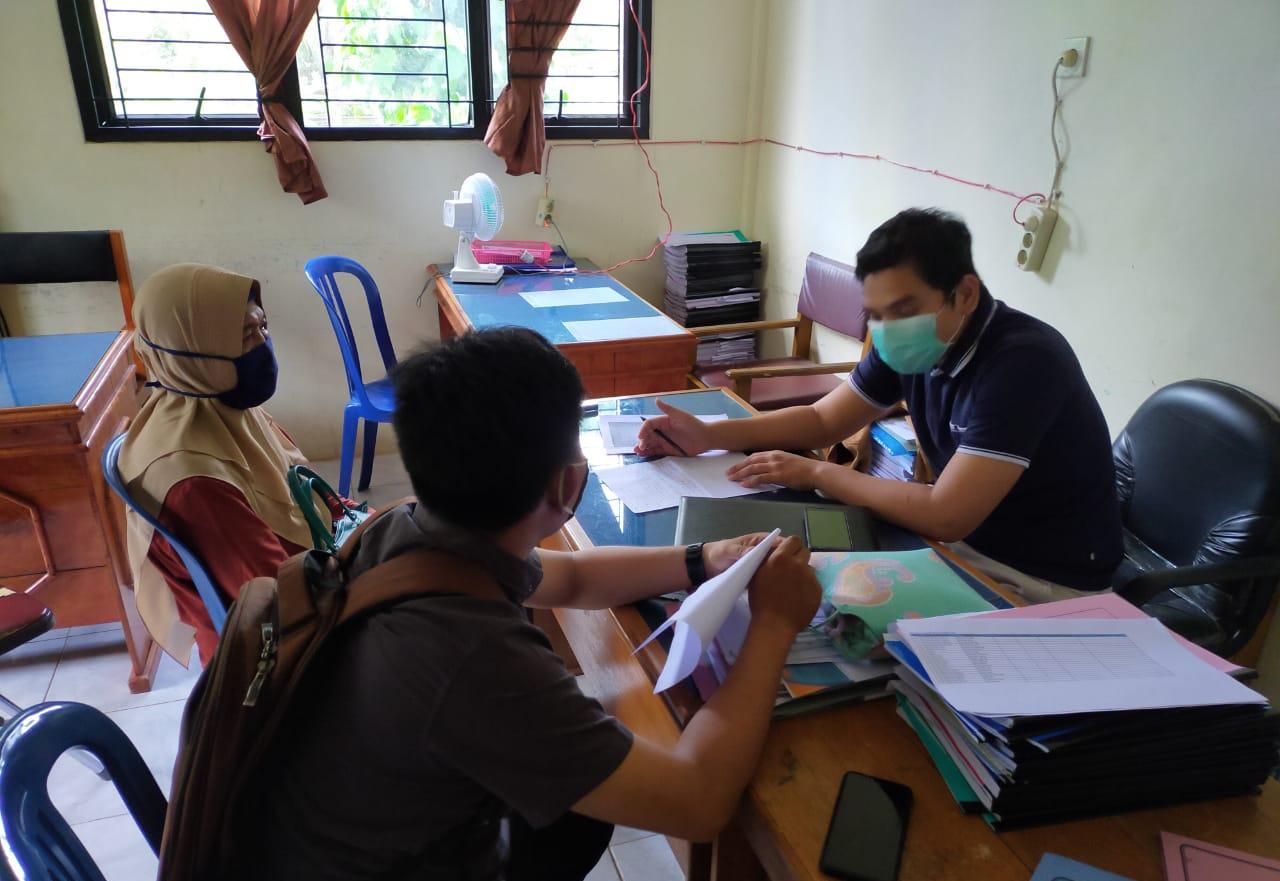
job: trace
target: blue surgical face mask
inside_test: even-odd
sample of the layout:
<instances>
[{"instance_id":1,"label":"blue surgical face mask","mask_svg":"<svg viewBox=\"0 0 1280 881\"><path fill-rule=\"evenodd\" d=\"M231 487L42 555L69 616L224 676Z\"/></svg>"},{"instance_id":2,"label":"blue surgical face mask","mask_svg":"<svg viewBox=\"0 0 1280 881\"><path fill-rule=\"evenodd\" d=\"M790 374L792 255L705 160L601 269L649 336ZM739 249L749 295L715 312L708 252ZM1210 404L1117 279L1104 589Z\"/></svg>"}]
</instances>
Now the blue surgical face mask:
<instances>
[{"instance_id":1,"label":"blue surgical face mask","mask_svg":"<svg viewBox=\"0 0 1280 881\"><path fill-rule=\"evenodd\" d=\"M897 373L905 375L926 373L935 366L954 340L940 340L937 331L938 313L929 313L888 321L869 321L868 325L876 352L887 365Z\"/></svg>"},{"instance_id":2,"label":"blue surgical face mask","mask_svg":"<svg viewBox=\"0 0 1280 881\"><path fill-rule=\"evenodd\" d=\"M267 339L264 343L237 357L205 354L167 348L159 345L139 335L143 342L151 347L177 357L202 358L232 362L236 370L236 386L222 393L196 393L170 387L156 381L147 382L146 387L161 388L172 393L195 398L213 398L227 406L243 410L259 406L272 397L276 388L278 377L278 367L271 340Z\"/></svg>"},{"instance_id":3,"label":"blue surgical face mask","mask_svg":"<svg viewBox=\"0 0 1280 881\"><path fill-rule=\"evenodd\" d=\"M271 340L267 339L264 343L232 360L236 368L237 380L235 387L218 395L217 400L229 407L243 410L260 406L272 397L276 389L278 377L278 367Z\"/></svg>"}]
</instances>

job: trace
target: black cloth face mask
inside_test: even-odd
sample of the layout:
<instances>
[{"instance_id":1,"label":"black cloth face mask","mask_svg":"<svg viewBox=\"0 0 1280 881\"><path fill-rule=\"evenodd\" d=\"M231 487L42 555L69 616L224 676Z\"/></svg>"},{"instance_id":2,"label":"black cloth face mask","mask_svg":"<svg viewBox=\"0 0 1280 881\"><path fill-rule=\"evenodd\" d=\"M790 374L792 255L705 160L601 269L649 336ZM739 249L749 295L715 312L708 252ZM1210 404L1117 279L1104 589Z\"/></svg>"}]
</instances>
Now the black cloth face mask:
<instances>
[{"instance_id":1,"label":"black cloth face mask","mask_svg":"<svg viewBox=\"0 0 1280 881\"><path fill-rule=\"evenodd\" d=\"M264 343L237 357L215 355L172 349L161 346L143 337L139 337L150 347L178 357L202 358L232 362L236 370L236 386L222 393L196 393L170 387L156 381L148 381L145 386L163 389L183 396L197 398L213 398L230 407L243 410L262 405L274 395L278 379L278 365L271 340L267 339Z\"/></svg>"},{"instance_id":2,"label":"black cloth face mask","mask_svg":"<svg viewBox=\"0 0 1280 881\"><path fill-rule=\"evenodd\" d=\"M269 338L262 344L232 360L236 368L237 380L235 387L218 395L217 400L230 407L243 410L262 405L274 395L278 379L278 366L272 342Z\"/></svg>"}]
</instances>

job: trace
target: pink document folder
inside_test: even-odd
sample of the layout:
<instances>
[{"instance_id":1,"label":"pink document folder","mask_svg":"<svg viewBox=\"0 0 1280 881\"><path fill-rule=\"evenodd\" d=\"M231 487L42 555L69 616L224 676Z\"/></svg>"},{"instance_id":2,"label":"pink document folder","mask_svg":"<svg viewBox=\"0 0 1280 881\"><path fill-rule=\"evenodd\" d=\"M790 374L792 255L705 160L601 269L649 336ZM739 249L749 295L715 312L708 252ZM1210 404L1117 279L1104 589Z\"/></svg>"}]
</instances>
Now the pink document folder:
<instances>
[{"instance_id":1,"label":"pink document folder","mask_svg":"<svg viewBox=\"0 0 1280 881\"><path fill-rule=\"evenodd\" d=\"M1280 862L1167 832L1161 832L1166 881L1280 881Z\"/></svg>"}]
</instances>

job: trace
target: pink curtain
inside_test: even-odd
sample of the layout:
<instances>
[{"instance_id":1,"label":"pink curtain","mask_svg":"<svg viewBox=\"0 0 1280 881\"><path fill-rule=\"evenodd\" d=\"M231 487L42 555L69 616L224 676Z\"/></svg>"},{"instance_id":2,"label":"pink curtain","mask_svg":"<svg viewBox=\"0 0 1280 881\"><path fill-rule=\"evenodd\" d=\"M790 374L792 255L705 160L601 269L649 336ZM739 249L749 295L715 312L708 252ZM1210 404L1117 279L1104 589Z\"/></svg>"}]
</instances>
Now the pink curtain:
<instances>
[{"instance_id":1,"label":"pink curtain","mask_svg":"<svg viewBox=\"0 0 1280 881\"><path fill-rule=\"evenodd\" d=\"M305 205L325 198L327 194L301 126L277 96L282 81L293 62L300 43L318 8L319 0L208 0L209 5L236 50L257 81L262 123L257 131L267 151L274 156L279 180L284 190L298 195Z\"/></svg>"},{"instance_id":2,"label":"pink curtain","mask_svg":"<svg viewBox=\"0 0 1280 881\"><path fill-rule=\"evenodd\" d=\"M543 92L552 55L565 34L580 0L506 0L506 15L508 55L508 83L498 98L484 141L492 152L505 160L507 173L513 175L541 172L541 162L545 140L543 113Z\"/></svg>"}]
</instances>

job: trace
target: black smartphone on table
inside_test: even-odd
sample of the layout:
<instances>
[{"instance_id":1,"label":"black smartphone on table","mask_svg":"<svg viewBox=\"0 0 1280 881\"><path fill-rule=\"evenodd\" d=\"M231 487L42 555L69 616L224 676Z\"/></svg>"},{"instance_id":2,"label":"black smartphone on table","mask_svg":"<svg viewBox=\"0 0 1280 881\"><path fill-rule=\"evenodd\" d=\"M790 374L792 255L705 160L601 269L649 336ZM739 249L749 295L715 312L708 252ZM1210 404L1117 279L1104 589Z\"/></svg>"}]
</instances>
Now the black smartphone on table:
<instances>
[{"instance_id":1,"label":"black smartphone on table","mask_svg":"<svg viewBox=\"0 0 1280 881\"><path fill-rule=\"evenodd\" d=\"M906 829L912 803L912 792L906 785L849 771L843 778L819 864L823 872L846 881L896 881Z\"/></svg>"}]
</instances>

